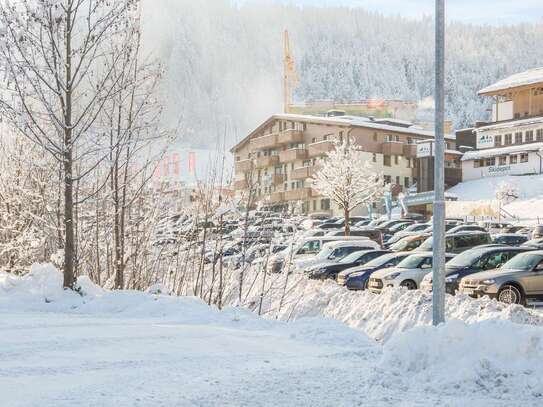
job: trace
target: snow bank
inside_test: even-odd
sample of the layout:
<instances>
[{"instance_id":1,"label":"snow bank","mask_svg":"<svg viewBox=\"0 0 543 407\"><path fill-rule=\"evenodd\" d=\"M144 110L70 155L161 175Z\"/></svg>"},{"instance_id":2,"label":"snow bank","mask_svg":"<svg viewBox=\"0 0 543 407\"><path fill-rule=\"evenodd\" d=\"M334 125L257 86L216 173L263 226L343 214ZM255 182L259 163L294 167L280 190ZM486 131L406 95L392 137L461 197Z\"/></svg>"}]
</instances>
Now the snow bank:
<instances>
[{"instance_id":1,"label":"snow bank","mask_svg":"<svg viewBox=\"0 0 543 407\"><path fill-rule=\"evenodd\" d=\"M506 321L487 321L474 324L468 324L458 321L451 321L444 325L437 327L418 327L400 336L392 338L384 347L380 368L387 371L387 383L396 386L408 386L417 385L425 392L439 392L454 396L461 388L463 393L471 392L475 395L490 394L497 399L509 399L513 397L520 406L521 399L538 400L543 404L543 377L540 373L543 354L543 328L521 325Z\"/></svg>"},{"instance_id":2,"label":"snow bank","mask_svg":"<svg viewBox=\"0 0 543 407\"><path fill-rule=\"evenodd\" d=\"M520 194L519 199L524 200L543 197L543 175L532 175L528 176L513 176L487 177L475 180L465 181L451 188L447 191L457 196L460 201L468 201L491 200L496 199L495 194L497 188L503 182L514 185L518 188Z\"/></svg>"},{"instance_id":3,"label":"snow bank","mask_svg":"<svg viewBox=\"0 0 543 407\"><path fill-rule=\"evenodd\" d=\"M380 296L367 291L349 291L331 281L319 281L309 280L302 275L291 274L286 281L283 275L267 279L266 295L262 307L264 316L284 320L293 320L310 317L323 317L335 319L364 332L375 340L386 342L394 335L421 325L432 325L432 301L431 294L416 290L397 289L385 290ZM543 313L516 305L507 305L488 298L474 299L464 295L446 296L446 315L448 319L457 319L470 324L488 320L499 320L532 325L543 325ZM253 310L258 309L262 283L258 278L253 285L254 289L248 294L244 306ZM284 297L283 292L287 293Z\"/></svg>"}]
</instances>

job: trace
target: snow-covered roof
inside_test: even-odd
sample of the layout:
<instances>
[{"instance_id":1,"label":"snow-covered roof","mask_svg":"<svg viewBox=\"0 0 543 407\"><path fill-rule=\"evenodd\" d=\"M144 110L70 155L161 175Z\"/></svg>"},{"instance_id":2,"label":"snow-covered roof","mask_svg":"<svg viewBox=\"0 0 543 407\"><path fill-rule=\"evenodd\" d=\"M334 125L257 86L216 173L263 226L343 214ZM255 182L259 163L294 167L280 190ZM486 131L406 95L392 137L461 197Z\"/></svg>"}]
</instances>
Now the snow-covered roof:
<instances>
[{"instance_id":1,"label":"snow-covered roof","mask_svg":"<svg viewBox=\"0 0 543 407\"><path fill-rule=\"evenodd\" d=\"M538 68L532 69L519 73L510 76L482 89L478 93L479 95L490 94L505 90L539 83L543 83L543 66Z\"/></svg>"},{"instance_id":2,"label":"snow-covered roof","mask_svg":"<svg viewBox=\"0 0 543 407\"><path fill-rule=\"evenodd\" d=\"M506 122L488 125L477 128L476 131L498 130L502 129L507 130L505 129L510 129L520 127L539 124L543 123L543 116L535 117L524 119L508 121Z\"/></svg>"},{"instance_id":3,"label":"snow-covered roof","mask_svg":"<svg viewBox=\"0 0 543 407\"><path fill-rule=\"evenodd\" d=\"M276 120L286 120L329 124L350 127L361 127L414 135L417 136L424 136L430 138L435 138L434 132L425 129L412 123L394 119L381 119L347 115L345 116L326 117L310 115L294 114L276 114L272 116L231 149L232 153L240 146L245 143L266 125L271 121ZM457 137L453 134L445 134L445 138L454 141ZM390 124L395 122L396 125Z\"/></svg>"},{"instance_id":4,"label":"snow-covered roof","mask_svg":"<svg viewBox=\"0 0 543 407\"><path fill-rule=\"evenodd\" d=\"M543 149L543 142L538 142L540 143L536 143L521 145L516 145L504 147L489 149L473 151L466 152L463 156L461 160L463 161L494 157L509 154L513 154L517 153L538 151Z\"/></svg>"}]
</instances>

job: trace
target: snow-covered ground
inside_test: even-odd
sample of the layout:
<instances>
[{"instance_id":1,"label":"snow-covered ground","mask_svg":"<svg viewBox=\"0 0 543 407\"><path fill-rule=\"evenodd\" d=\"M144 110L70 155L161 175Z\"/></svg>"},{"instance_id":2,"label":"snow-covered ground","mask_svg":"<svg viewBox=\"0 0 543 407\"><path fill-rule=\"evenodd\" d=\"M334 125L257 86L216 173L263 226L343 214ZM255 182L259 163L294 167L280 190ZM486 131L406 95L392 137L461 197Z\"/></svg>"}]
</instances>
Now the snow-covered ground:
<instances>
[{"instance_id":1,"label":"snow-covered ground","mask_svg":"<svg viewBox=\"0 0 543 407\"><path fill-rule=\"evenodd\" d=\"M543 222L543 175L531 175L527 176L512 176L490 177L462 182L447 191L457 196L460 201L480 201L482 205L496 199L496 191L501 184L505 183L513 186L517 188L519 193L518 199L513 202L503 206L503 209L513 216L519 218L523 223L530 224Z\"/></svg>"},{"instance_id":2,"label":"snow-covered ground","mask_svg":"<svg viewBox=\"0 0 543 407\"><path fill-rule=\"evenodd\" d=\"M470 305L471 321L452 321L438 328L426 325L425 317L401 314L428 305L422 297L408 296L399 291L388 297L369 297L363 300L373 308L373 313L350 315L351 320L360 320L359 329L352 329L337 321L324 318L319 310L313 318L301 318L311 311L299 312L294 322L263 319L245 310L231 308L221 311L209 307L197 299L128 291L110 292L97 288L86 277L79 280L81 295L61 290L61 274L49 266L37 266L23 279L0 273L0 393L2 406L353 406L512 406L538 406L543 404L543 376L539 375L543 351L543 332L537 313L527 311L533 320L517 319L534 325L518 324L510 321L520 308L503 309ZM308 308L323 296L323 309L338 307L337 313L348 312L358 293L349 293L342 301L338 293L331 295L332 285L313 282L304 288L305 295L316 297L302 301ZM386 319L403 321L403 328L379 333L364 321L387 326ZM371 336L386 337L386 341L375 341ZM493 314L501 314L498 319L488 318ZM320 295L317 284L324 290Z\"/></svg>"}]
</instances>

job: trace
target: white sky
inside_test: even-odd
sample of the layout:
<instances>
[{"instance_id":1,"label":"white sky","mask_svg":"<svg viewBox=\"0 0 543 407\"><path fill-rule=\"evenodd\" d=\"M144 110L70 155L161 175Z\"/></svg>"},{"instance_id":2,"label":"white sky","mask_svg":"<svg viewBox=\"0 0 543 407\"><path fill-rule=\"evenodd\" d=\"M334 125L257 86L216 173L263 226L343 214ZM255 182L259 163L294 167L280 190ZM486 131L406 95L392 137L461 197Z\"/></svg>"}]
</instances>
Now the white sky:
<instances>
[{"instance_id":1,"label":"white sky","mask_svg":"<svg viewBox=\"0 0 543 407\"><path fill-rule=\"evenodd\" d=\"M543 0L445 0L448 19L483 25L498 25L525 22L543 22ZM381 13L399 15L407 17L417 18L434 13L434 0L275 0L285 3L291 3L303 5L344 5L363 8Z\"/></svg>"}]
</instances>

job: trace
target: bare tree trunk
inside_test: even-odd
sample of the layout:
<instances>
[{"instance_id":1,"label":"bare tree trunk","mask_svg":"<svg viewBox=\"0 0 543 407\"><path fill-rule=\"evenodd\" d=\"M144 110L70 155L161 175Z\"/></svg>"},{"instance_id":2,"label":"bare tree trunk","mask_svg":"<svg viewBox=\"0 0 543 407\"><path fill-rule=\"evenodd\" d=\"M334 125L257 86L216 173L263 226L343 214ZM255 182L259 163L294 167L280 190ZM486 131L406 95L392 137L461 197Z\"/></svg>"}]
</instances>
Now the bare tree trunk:
<instances>
[{"instance_id":1,"label":"bare tree trunk","mask_svg":"<svg viewBox=\"0 0 543 407\"><path fill-rule=\"evenodd\" d=\"M346 237L350 236L350 222L349 224L350 218L350 212L348 208L346 206L344 209L344 223L345 221L344 230L344 234Z\"/></svg>"}]
</instances>

